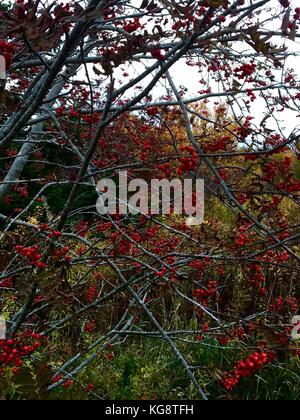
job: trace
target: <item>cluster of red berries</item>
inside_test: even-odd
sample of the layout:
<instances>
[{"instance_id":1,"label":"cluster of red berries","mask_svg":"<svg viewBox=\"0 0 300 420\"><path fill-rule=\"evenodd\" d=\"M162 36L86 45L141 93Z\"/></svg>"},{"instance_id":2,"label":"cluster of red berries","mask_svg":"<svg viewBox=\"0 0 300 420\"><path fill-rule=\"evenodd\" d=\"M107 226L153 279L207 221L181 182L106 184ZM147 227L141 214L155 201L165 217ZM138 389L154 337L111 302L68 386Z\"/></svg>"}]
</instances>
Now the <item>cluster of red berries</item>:
<instances>
[{"instance_id":1,"label":"cluster of red berries","mask_svg":"<svg viewBox=\"0 0 300 420\"><path fill-rule=\"evenodd\" d=\"M39 247L36 245L32 247L26 247L18 245L17 247L16 245L16 252L29 260L31 265L36 267L42 269L46 268L46 264L41 261L41 255L39 252Z\"/></svg>"},{"instance_id":2,"label":"cluster of red berries","mask_svg":"<svg viewBox=\"0 0 300 420\"><path fill-rule=\"evenodd\" d=\"M25 0L16 0L16 3L14 9L14 16L21 22L22 22L28 18L30 14L33 10L33 5L32 1L28 0L30 1L25 2ZM70 10L71 6L70 2L65 4L66 5L58 4L54 11L53 10L54 19L56 22L63 17L72 15L72 11ZM68 31L71 27L70 23L65 23L61 26L63 27L65 31ZM50 22L52 22L51 19Z\"/></svg>"},{"instance_id":3,"label":"cluster of red berries","mask_svg":"<svg viewBox=\"0 0 300 420\"><path fill-rule=\"evenodd\" d=\"M255 94L252 89L247 89L246 92L248 96L249 97L251 102L254 102L257 98Z\"/></svg>"},{"instance_id":4,"label":"cluster of red berries","mask_svg":"<svg viewBox=\"0 0 300 420\"><path fill-rule=\"evenodd\" d=\"M184 172L195 171L197 167L197 164L199 157L196 151L193 147L189 146L183 146L179 149L183 152L187 152L191 155L190 156L184 157L180 157L179 160L180 164L177 170L178 175L182 175Z\"/></svg>"},{"instance_id":5,"label":"cluster of red berries","mask_svg":"<svg viewBox=\"0 0 300 420\"><path fill-rule=\"evenodd\" d=\"M218 56L216 55L207 61L207 71L215 73L221 71L226 71L226 65L225 65L220 61Z\"/></svg>"},{"instance_id":6,"label":"cluster of red berries","mask_svg":"<svg viewBox=\"0 0 300 420\"><path fill-rule=\"evenodd\" d=\"M203 271L205 267L205 261L196 260L189 263L189 266L198 271Z\"/></svg>"},{"instance_id":7,"label":"cluster of red berries","mask_svg":"<svg viewBox=\"0 0 300 420\"><path fill-rule=\"evenodd\" d=\"M178 31L179 30L182 28L186 27L186 22L180 21L175 22L172 26L172 30Z\"/></svg>"},{"instance_id":8,"label":"cluster of red berries","mask_svg":"<svg viewBox=\"0 0 300 420\"><path fill-rule=\"evenodd\" d=\"M269 146L273 147L277 147L276 151L276 152L273 153L279 154L283 152L288 150L286 146L280 147L277 146L279 146L286 141L284 138L283 138L278 134L274 134L267 138L265 142L265 147L268 148Z\"/></svg>"},{"instance_id":9,"label":"cluster of red berries","mask_svg":"<svg viewBox=\"0 0 300 420\"><path fill-rule=\"evenodd\" d=\"M244 204L245 204L248 199L248 195L246 194L240 193L242 194L237 194L236 199L237 197L238 202L243 205Z\"/></svg>"},{"instance_id":10,"label":"cluster of red berries","mask_svg":"<svg viewBox=\"0 0 300 420\"><path fill-rule=\"evenodd\" d=\"M56 108L55 112L57 117L58 116L59 117L63 115L63 114L66 110L66 107L62 105L63 106L61 106L57 108Z\"/></svg>"},{"instance_id":11,"label":"cluster of red berries","mask_svg":"<svg viewBox=\"0 0 300 420\"><path fill-rule=\"evenodd\" d=\"M29 1L25 6L24 1L25 0L16 0L16 6L14 12L15 16L19 19L23 19L26 17L26 13L28 12L30 5Z\"/></svg>"},{"instance_id":12,"label":"cluster of red berries","mask_svg":"<svg viewBox=\"0 0 300 420\"><path fill-rule=\"evenodd\" d=\"M73 107L71 108L70 109L68 113L68 116L74 118L78 118L80 114L78 113L80 112L76 111Z\"/></svg>"},{"instance_id":13,"label":"cluster of red berries","mask_svg":"<svg viewBox=\"0 0 300 420\"><path fill-rule=\"evenodd\" d=\"M122 255L126 255L126 252L128 252L132 253L133 256L136 256L138 253L138 248L130 241L126 239L122 240L117 245L114 251L115 254Z\"/></svg>"},{"instance_id":14,"label":"cluster of red berries","mask_svg":"<svg viewBox=\"0 0 300 420\"><path fill-rule=\"evenodd\" d=\"M218 337L217 338L217 339L220 345L223 346L227 346L229 342L229 337L227 336L222 335Z\"/></svg>"},{"instance_id":15,"label":"cluster of red berries","mask_svg":"<svg viewBox=\"0 0 300 420\"><path fill-rule=\"evenodd\" d=\"M297 7L295 10L294 18L295 20L299 20L300 22L300 7Z\"/></svg>"},{"instance_id":16,"label":"cluster of red berries","mask_svg":"<svg viewBox=\"0 0 300 420\"><path fill-rule=\"evenodd\" d=\"M274 299L269 306L269 311L273 313L280 313L284 311L286 307L289 312L294 313L297 311L298 307L298 303L296 298L289 296L284 300L283 296L279 296L275 298Z\"/></svg>"},{"instance_id":17,"label":"cluster of red berries","mask_svg":"<svg viewBox=\"0 0 300 420\"><path fill-rule=\"evenodd\" d=\"M277 172L277 166L275 162L267 162L264 166L263 170L264 174L262 178L263 181L269 182L273 179Z\"/></svg>"},{"instance_id":18,"label":"cluster of red berries","mask_svg":"<svg viewBox=\"0 0 300 420\"><path fill-rule=\"evenodd\" d=\"M194 297L200 302L205 305L207 305L210 299L215 297L217 293L217 282L213 280L211 281L209 281L207 288L208 289L199 288L201 289L196 289L193 293L193 297Z\"/></svg>"},{"instance_id":19,"label":"cluster of red berries","mask_svg":"<svg viewBox=\"0 0 300 420\"><path fill-rule=\"evenodd\" d=\"M95 387L93 383L88 383L86 387L86 392L89 393L87 392L91 392L93 391Z\"/></svg>"},{"instance_id":20,"label":"cluster of red berries","mask_svg":"<svg viewBox=\"0 0 300 420\"><path fill-rule=\"evenodd\" d=\"M114 352L110 352L106 354L106 359L110 361L113 361L115 357L115 353Z\"/></svg>"},{"instance_id":21,"label":"cluster of red berries","mask_svg":"<svg viewBox=\"0 0 300 420\"><path fill-rule=\"evenodd\" d=\"M82 220L74 226L74 229L77 234L82 237L86 237L88 233L90 230L90 223L88 221L84 221Z\"/></svg>"},{"instance_id":22,"label":"cluster of red berries","mask_svg":"<svg viewBox=\"0 0 300 420\"><path fill-rule=\"evenodd\" d=\"M160 164L158 165L158 169L163 172L163 173L165 177L169 177L171 174L170 166L171 166L169 162L165 162L167 163Z\"/></svg>"},{"instance_id":23,"label":"cluster of red berries","mask_svg":"<svg viewBox=\"0 0 300 420\"><path fill-rule=\"evenodd\" d=\"M29 332L24 335L23 338L10 339L6 340L0 339L0 376L3 372L5 367L13 367L12 373L14 374L18 373L18 369L23 366L23 358L28 357L40 348L42 347L42 336L39 334ZM28 344L28 339L31 342ZM27 344L24 344L24 341L27 342Z\"/></svg>"},{"instance_id":24,"label":"cluster of red berries","mask_svg":"<svg viewBox=\"0 0 300 420\"><path fill-rule=\"evenodd\" d=\"M86 323L84 328L85 332L87 332L91 334L95 329L96 325L96 321L94 320L92 321L90 321Z\"/></svg>"},{"instance_id":25,"label":"cluster of red berries","mask_svg":"<svg viewBox=\"0 0 300 420\"><path fill-rule=\"evenodd\" d=\"M284 306L284 298L282 296L278 296L280 297L275 298L271 304L269 306L269 311L274 313L278 313L282 311Z\"/></svg>"},{"instance_id":26,"label":"cluster of red berries","mask_svg":"<svg viewBox=\"0 0 300 420\"><path fill-rule=\"evenodd\" d=\"M230 334L234 337L232 338L238 339L242 339L245 335L245 331L243 327L239 327L232 329L230 332Z\"/></svg>"},{"instance_id":27,"label":"cluster of red berries","mask_svg":"<svg viewBox=\"0 0 300 420\"><path fill-rule=\"evenodd\" d=\"M109 145L107 141L104 137L101 137L99 141L98 140L98 145L103 149L107 148Z\"/></svg>"},{"instance_id":28,"label":"cluster of red berries","mask_svg":"<svg viewBox=\"0 0 300 420\"><path fill-rule=\"evenodd\" d=\"M289 174L286 181L280 182L277 184L276 185L277 188L287 192L290 193L296 193L300 191L300 182L295 179L292 175L293 174Z\"/></svg>"},{"instance_id":29,"label":"cluster of red berries","mask_svg":"<svg viewBox=\"0 0 300 420\"><path fill-rule=\"evenodd\" d=\"M74 381L71 379L66 380L63 384L63 387L67 389L68 388L69 388L74 385ZM57 383L61 381L63 378L64 377L60 374L56 376L52 379L53 384L54 383Z\"/></svg>"},{"instance_id":30,"label":"cluster of red berries","mask_svg":"<svg viewBox=\"0 0 300 420\"><path fill-rule=\"evenodd\" d=\"M265 365L273 362L274 360L274 353L269 352L256 352L252 354L246 359L246 360L238 362L238 363L235 370L235 374L240 377L249 377L254 375L256 371L262 369Z\"/></svg>"},{"instance_id":31,"label":"cluster of red berries","mask_svg":"<svg viewBox=\"0 0 300 420\"><path fill-rule=\"evenodd\" d=\"M65 388L69 388L74 385L74 381L72 379L68 379L68 380L64 382L63 387Z\"/></svg>"},{"instance_id":32,"label":"cluster of red berries","mask_svg":"<svg viewBox=\"0 0 300 420\"><path fill-rule=\"evenodd\" d=\"M221 380L221 383L227 391L229 391L233 389L238 383L239 382L239 378L238 377L234 375L229 373L225 373Z\"/></svg>"},{"instance_id":33,"label":"cluster of red berries","mask_svg":"<svg viewBox=\"0 0 300 420\"><path fill-rule=\"evenodd\" d=\"M219 169L219 175L225 182L228 179L229 175L228 171L226 169L222 168L223 169ZM214 181L217 185L218 184L220 183L220 180L217 178L215 178Z\"/></svg>"},{"instance_id":34,"label":"cluster of red berries","mask_svg":"<svg viewBox=\"0 0 300 420\"><path fill-rule=\"evenodd\" d=\"M147 111L148 116L153 117L159 114L159 110L158 107L148 107L146 113Z\"/></svg>"},{"instance_id":35,"label":"cluster of red berries","mask_svg":"<svg viewBox=\"0 0 300 420\"><path fill-rule=\"evenodd\" d=\"M233 130L235 131L237 135L241 137L241 140L245 140L246 138L252 134L251 121L254 118L250 116L248 116L248 118L247 116L243 125L239 125Z\"/></svg>"},{"instance_id":36,"label":"cluster of red berries","mask_svg":"<svg viewBox=\"0 0 300 420\"><path fill-rule=\"evenodd\" d=\"M253 264L249 266L250 274L249 281L253 287L257 288L260 296L265 296L268 292L268 290L264 287L266 279L263 268L261 265L257 264Z\"/></svg>"},{"instance_id":37,"label":"cluster of red berries","mask_svg":"<svg viewBox=\"0 0 300 420\"><path fill-rule=\"evenodd\" d=\"M166 274L167 270L164 266L161 271L157 271L156 274L157 277L162 277Z\"/></svg>"},{"instance_id":38,"label":"cluster of red berries","mask_svg":"<svg viewBox=\"0 0 300 420\"><path fill-rule=\"evenodd\" d=\"M232 145L232 138L229 136L222 136L219 138L217 138L213 141L205 146L205 152L216 152L225 150L230 146Z\"/></svg>"},{"instance_id":39,"label":"cluster of red berries","mask_svg":"<svg viewBox=\"0 0 300 420\"><path fill-rule=\"evenodd\" d=\"M273 352L253 352L247 359L239 361L236 365L233 373L226 372L223 377L221 381L222 384L228 391L234 388L242 377L250 377L254 375L257 371L261 369L266 365L274 362L275 356Z\"/></svg>"},{"instance_id":40,"label":"cluster of red berries","mask_svg":"<svg viewBox=\"0 0 300 420\"><path fill-rule=\"evenodd\" d=\"M256 68L256 64L254 63L247 64L247 63L241 66L234 69L234 75L239 79L243 79L248 77L252 75L254 72Z\"/></svg>"},{"instance_id":41,"label":"cluster of red berries","mask_svg":"<svg viewBox=\"0 0 300 420\"><path fill-rule=\"evenodd\" d=\"M66 246L61 249L55 249L53 252L53 257L57 259L62 258L67 261L71 261L72 259L72 257L67 255L69 253L70 249L68 246Z\"/></svg>"},{"instance_id":42,"label":"cluster of red berries","mask_svg":"<svg viewBox=\"0 0 300 420\"><path fill-rule=\"evenodd\" d=\"M23 187L18 187L16 190L16 191L21 198L27 198L29 197L29 193L28 188L27 186L21 186Z\"/></svg>"},{"instance_id":43,"label":"cluster of red berries","mask_svg":"<svg viewBox=\"0 0 300 420\"><path fill-rule=\"evenodd\" d=\"M285 156L283 161L279 162L279 165L283 172L284 171L289 171L291 169L293 161L291 157L289 156Z\"/></svg>"},{"instance_id":44,"label":"cluster of red berries","mask_svg":"<svg viewBox=\"0 0 300 420\"><path fill-rule=\"evenodd\" d=\"M97 289L96 285L91 285L88 289L86 293L86 299L89 304L90 304L94 301L97 296Z\"/></svg>"},{"instance_id":45,"label":"cluster of red berries","mask_svg":"<svg viewBox=\"0 0 300 420\"><path fill-rule=\"evenodd\" d=\"M134 32L142 27L142 25L140 23L139 18L135 17L133 21L127 22L124 24L123 28L126 32L130 33Z\"/></svg>"},{"instance_id":46,"label":"cluster of red berries","mask_svg":"<svg viewBox=\"0 0 300 420\"><path fill-rule=\"evenodd\" d=\"M160 61L164 61L166 57L165 56L162 52L161 49L157 48L153 48L151 51L151 54L153 58L155 58Z\"/></svg>"},{"instance_id":47,"label":"cluster of red berries","mask_svg":"<svg viewBox=\"0 0 300 420\"><path fill-rule=\"evenodd\" d=\"M57 376L53 377L52 381L53 383L57 383L61 381L63 377L62 375L55 375Z\"/></svg>"},{"instance_id":48,"label":"cluster of red berries","mask_svg":"<svg viewBox=\"0 0 300 420\"><path fill-rule=\"evenodd\" d=\"M111 222L107 222L105 223L101 222L97 225L96 230L99 233L104 232L108 232L112 230L113 224Z\"/></svg>"},{"instance_id":49,"label":"cluster of red berries","mask_svg":"<svg viewBox=\"0 0 300 420\"><path fill-rule=\"evenodd\" d=\"M248 240L248 237L243 233L242 232L238 232L237 234L236 241L237 242L235 242L238 247L242 247L247 244Z\"/></svg>"},{"instance_id":50,"label":"cluster of red berries","mask_svg":"<svg viewBox=\"0 0 300 420\"><path fill-rule=\"evenodd\" d=\"M8 277L0 281L0 288L12 288L13 286L13 282L14 278L12 277Z\"/></svg>"},{"instance_id":51,"label":"cluster of red berries","mask_svg":"<svg viewBox=\"0 0 300 420\"><path fill-rule=\"evenodd\" d=\"M50 239L57 238L61 236L61 232L59 231L54 230L49 228L48 224L44 223L39 226L39 227L41 231L48 231L48 238Z\"/></svg>"},{"instance_id":52,"label":"cluster of red berries","mask_svg":"<svg viewBox=\"0 0 300 420\"><path fill-rule=\"evenodd\" d=\"M50 232L48 236L49 239L56 238L60 237L61 236L61 232L60 231L56 231L54 230Z\"/></svg>"},{"instance_id":53,"label":"cluster of red berries","mask_svg":"<svg viewBox=\"0 0 300 420\"><path fill-rule=\"evenodd\" d=\"M296 298L290 296L286 298L287 305L288 305L290 312L295 313L298 309L298 302Z\"/></svg>"}]
</instances>

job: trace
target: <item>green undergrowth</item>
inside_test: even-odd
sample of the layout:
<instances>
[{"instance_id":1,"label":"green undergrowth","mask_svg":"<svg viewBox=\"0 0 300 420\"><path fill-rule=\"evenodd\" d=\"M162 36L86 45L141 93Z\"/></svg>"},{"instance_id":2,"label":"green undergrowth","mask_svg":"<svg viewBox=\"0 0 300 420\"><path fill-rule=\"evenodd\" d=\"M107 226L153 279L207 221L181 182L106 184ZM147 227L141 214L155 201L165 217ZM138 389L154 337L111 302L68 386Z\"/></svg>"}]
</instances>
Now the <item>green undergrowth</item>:
<instances>
[{"instance_id":1,"label":"green undergrowth","mask_svg":"<svg viewBox=\"0 0 300 420\"><path fill-rule=\"evenodd\" d=\"M76 379L75 384L65 390L62 386L46 396L50 399L88 399L131 400L151 399L164 400L182 400L187 399L196 400L200 398L187 376L180 363L174 356L167 345L158 339L148 338L144 339L129 339L121 345L116 345L109 351L114 353L114 360L109 360L104 353L97 358L86 371L82 372ZM216 341L208 339L200 343L177 343L180 351L184 354L194 373L199 384L210 400L298 400L300 396L300 362L299 357L288 355L285 361L277 361L261 370L253 377L242 379L233 391L228 394L220 383L220 379L224 371L231 371L237 361L247 356L249 351L240 350L240 343L235 342L222 349ZM93 392L87 393L83 386L93 384Z\"/></svg>"}]
</instances>

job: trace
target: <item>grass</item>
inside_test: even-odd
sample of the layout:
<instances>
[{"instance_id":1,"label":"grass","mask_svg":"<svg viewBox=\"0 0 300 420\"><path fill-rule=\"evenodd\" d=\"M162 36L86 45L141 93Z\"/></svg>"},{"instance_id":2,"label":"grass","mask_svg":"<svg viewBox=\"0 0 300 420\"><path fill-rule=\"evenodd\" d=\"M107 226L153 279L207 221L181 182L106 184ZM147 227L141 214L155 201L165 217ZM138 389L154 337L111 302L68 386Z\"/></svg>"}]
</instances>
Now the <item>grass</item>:
<instances>
[{"instance_id":1,"label":"grass","mask_svg":"<svg viewBox=\"0 0 300 420\"><path fill-rule=\"evenodd\" d=\"M182 400L186 399L195 400L200 398L184 372L180 364L173 356L166 344L157 339L148 338L144 339L129 339L121 345L114 346L113 351L116 357L112 360L108 360L103 353L87 370L82 372L73 386L67 389L61 388L49 395L49 399L94 399L98 398L110 400L139 400L143 399L172 400ZM183 343L178 346L187 357L189 364L195 367L194 373L200 385L210 400L225 400L229 399L240 400L298 400L300 396L300 362L299 357L292 357L282 363L278 362L259 371L253 378L243 378L233 392L227 393L220 383L220 378L224 371L233 369L235 362L248 354L236 350L237 342L228 345L227 349L220 348L214 340L208 339L200 343ZM93 393L88 394L81 386L92 382L94 388Z\"/></svg>"}]
</instances>

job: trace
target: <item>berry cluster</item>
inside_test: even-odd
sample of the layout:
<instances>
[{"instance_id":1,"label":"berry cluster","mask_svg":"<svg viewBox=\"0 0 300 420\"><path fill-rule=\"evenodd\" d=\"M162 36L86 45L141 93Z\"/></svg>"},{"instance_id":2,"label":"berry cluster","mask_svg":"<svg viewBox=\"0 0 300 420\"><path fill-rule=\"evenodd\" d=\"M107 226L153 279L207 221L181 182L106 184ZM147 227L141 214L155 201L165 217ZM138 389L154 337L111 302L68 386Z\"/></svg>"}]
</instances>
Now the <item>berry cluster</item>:
<instances>
[{"instance_id":1,"label":"berry cluster","mask_svg":"<svg viewBox=\"0 0 300 420\"><path fill-rule=\"evenodd\" d=\"M235 68L234 73L235 76L239 78L237 79L243 79L248 77L252 75L254 72L256 68L256 64L254 63L247 64L247 63L239 67Z\"/></svg>"},{"instance_id":2,"label":"berry cluster","mask_svg":"<svg viewBox=\"0 0 300 420\"><path fill-rule=\"evenodd\" d=\"M249 281L251 285L255 288L257 288L260 296L265 296L268 292L268 291L265 286L266 280L265 274L262 266L258 264L251 264L248 269L250 273L249 277Z\"/></svg>"},{"instance_id":3,"label":"berry cluster","mask_svg":"<svg viewBox=\"0 0 300 420\"><path fill-rule=\"evenodd\" d=\"M49 228L48 224L44 223L42 223L39 227L41 231L45 232L49 235L48 236L49 239L58 238L60 237L62 233L59 231L54 230L50 228ZM48 230L48 234L47 232Z\"/></svg>"},{"instance_id":4,"label":"berry cluster","mask_svg":"<svg viewBox=\"0 0 300 420\"><path fill-rule=\"evenodd\" d=\"M268 364L273 363L275 356L273 352L253 352L247 359L239 361L235 366L234 373L230 373L226 372L223 377L221 381L222 384L228 391L234 388L242 377L250 377L254 375L257 371L261 369Z\"/></svg>"},{"instance_id":5,"label":"berry cluster","mask_svg":"<svg viewBox=\"0 0 300 420\"><path fill-rule=\"evenodd\" d=\"M67 379L63 384L62 386L67 389L73 386L74 385L74 381L71 379ZM57 383L61 381L63 378L64 377L60 374L56 376L52 379L52 380L53 383Z\"/></svg>"},{"instance_id":6,"label":"berry cluster","mask_svg":"<svg viewBox=\"0 0 300 420\"><path fill-rule=\"evenodd\" d=\"M62 105L63 106L61 106L57 108L56 108L55 112L58 117L61 117L66 110L66 107Z\"/></svg>"},{"instance_id":7,"label":"berry cluster","mask_svg":"<svg viewBox=\"0 0 300 420\"><path fill-rule=\"evenodd\" d=\"M161 271L157 271L156 274L158 277L162 277L166 274L167 270L164 266Z\"/></svg>"},{"instance_id":8,"label":"berry cluster","mask_svg":"<svg viewBox=\"0 0 300 420\"><path fill-rule=\"evenodd\" d=\"M14 278L12 277L8 277L2 280L0 280L0 288L13 288L13 284Z\"/></svg>"},{"instance_id":9,"label":"berry cluster","mask_svg":"<svg viewBox=\"0 0 300 420\"><path fill-rule=\"evenodd\" d=\"M252 134L251 121L253 118L254 117L247 116L244 123L245 124L239 125L233 130L235 131L237 135L241 137L241 140L245 140L246 138Z\"/></svg>"},{"instance_id":10,"label":"berry cluster","mask_svg":"<svg viewBox=\"0 0 300 420\"><path fill-rule=\"evenodd\" d=\"M286 310L289 312L294 313L296 312L298 308L298 304L297 299L291 296L289 296L285 299L284 300L283 296L278 296L273 299L268 308L271 313L275 313L276 314L284 312Z\"/></svg>"},{"instance_id":11,"label":"berry cluster","mask_svg":"<svg viewBox=\"0 0 300 420\"><path fill-rule=\"evenodd\" d=\"M232 145L232 138L229 136L222 136L219 138L214 139L214 141L206 145L205 146L205 151L208 152L216 152L225 150L230 146Z\"/></svg>"},{"instance_id":12,"label":"berry cluster","mask_svg":"<svg viewBox=\"0 0 300 420\"><path fill-rule=\"evenodd\" d=\"M16 191L21 198L25 198L29 197L29 193L28 188L27 186L24 186L16 188Z\"/></svg>"},{"instance_id":13,"label":"berry cluster","mask_svg":"<svg viewBox=\"0 0 300 420\"><path fill-rule=\"evenodd\" d=\"M133 21L127 22L125 24L123 27L123 28L126 32L130 33L134 32L142 27L140 23L139 18L135 17Z\"/></svg>"},{"instance_id":14,"label":"berry cluster","mask_svg":"<svg viewBox=\"0 0 300 420\"><path fill-rule=\"evenodd\" d=\"M240 228L237 234L236 238L236 242L235 242L238 247L242 247L246 245L249 240L248 236L241 230L243 228Z\"/></svg>"},{"instance_id":15,"label":"berry cluster","mask_svg":"<svg viewBox=\"0 0 300 420\"><path fill-rule=\"evenodd\" d=\"M90 304L96 299L97 295L97 286L95 285L91 285L86 292L86 299L89 304Z\"/></svg>"},{"instance_id":16,"label":"berry cluster","mask_svg":"<svg viewBox=\"0 0 300 420\"><path fill-rule=\"evenodd\" d=\"M55 259L59 259L61 258L65 260L66 261L71 261L72 259L72 257L67 255L69 253L70 249L68 246L66 246L61 249L55 249L52 254Z\"/></svg>"},{"instance_id":17,"label":"berry cluster","mask_svg":"<svg viewBox=\"0 0 300 420\"><path fill-rule=\"evenodd\" d=\"M163 173L165 177L169 177L171 175L170 164L171 163L168 162L158 165L158 169L163 172Z\"/></svg>"},{"instance_id":18,"label":"berry cluster","mask_svg":"<svg viewBox=\"0 0 300 420\"><path fill-rule=\"evenodd\" d=\"M205 305L207 305L208 304L210 299L215 298L217 293L217 282L213 280L208 282L207 290L202 288L200 289L196 289L193 293L193 297L194 297L200 302Z\"/></svg>"},{"instance_id":19,"label":"berry cluster","mask_svg":"<svg viewBox=\"0 0 300 420\"><path fill-rule=\"evenodd\" d=\"M295 20L299 20L300 22L300 7L297 7L295 10L294 18Z\"/></svg>"},{"instance_id":20,"label":"berry cluster","mask_svg":"<svg viewBox=\"0 0 300 420\"><path fill-rule=\"evenodd\" d=\"M91 334L95 329L96 325L96 321L94 320L92 321L90 321L86 323L84 328L85 332L87 332Z\"/></svg>"},{"instance_id":21,"label":"berry cluster","mask_svg":"<svg viewBox=\"0 0 300 420\"><path fill-rule=\"evenodd\" d=\"M290 312L295 313L297 312L298 308L298 302L296 298L290 296L286 298L286 301Z\"/></svg>"},{"instance_id":22,"label":"berry cluster","mask_svg":"<svg viewBox=\"0 0 300 420\"><path fill-rule=\"evenodd\" d=\"M113 361L115 357L115 353L113 352L108 352L106 355L106 359L109 361Z\"/></svg>"},{"instance_id":23,"label":"berry cluster","mask_svg":"<svg viewBox=\"0 0 300 420\"><path fill-rule=\"evenodd\" d=\"M159 114L159 110L158 107L148 107L146 113L147 111L148 116L153 117L158 115Z\"/></svg>"},{"instance_id":24,"label":"berry cluster","mask_svg":"<svg viewBox=\"0 0 300 420\"><path fill-rule=\"evenodd\" d=\"M60 237L61 236L61 232L57 231L51 231L49 235L48 236L49 239L56 238Z\"/></svg>"},{"instance_id":25,"label":"berry cluster","mask_svg":"<svg viewBox=\"0 0 300 420\"><path fill-rule=\"evenodd\" d=\"M36 245L32 247L26 247L18 245L17 247L16 245L16 252L29 260L31 265L36 267L42 269L46 268L46 264L41 261L41 255L39 252L39 247Z\"/></svg>"},{"instance_id":26,"label":"berry cluster","mask_svg":"<svg viewBox=\"0 0 300 420\"><path fill-rule=\"evenodd\" d=\"M36 333L28 332L24 337L24 339L19 338L6 340L0 339L0 376L3 372L5 367L13 367L12 373L14 374L18 373L18 369L23 366L23 358L28 357L32 354L37 350L42 347L42 339L41 335ZM28 344L28 339L31 342ZM27 344L24 344L24 341L27 342Z\"/></svg>"},{"instance_id":27,"label":"berry cluster","mask_svg":"<svg viewBox=\"0 0 300 420\"><path fill-rule=\"evenodd\" d=\"M15 16L19 19L24 19L29 10L30 6L30 3L25 4L24 0L16 0L16 4L14 12Z\"/></svg>"},{"instance_id":28,"label":"berry cluster","mask_svg":"<svg viewBox=\"0 0 300 420\"><path fill-rule=\"evenodd\" d=\"M269 182L274 178L277 173L277 166L275 162L267 162L264 166L263 170L264 174L262 178L263 181Z\"/></svg>"},{"instance_id":29,"label":"berry cluster","mask_svg":"<svg viewBox=\"0 0 300 420\"><path fill-rule=\"evenodd\" d=\"M246 92L249 97L251 102L254 102L256 99L257 98L252 89L247 89Z\"/></svg>"},{"instance_id":30,"label":"berry cluster","mask_svg":"<svg viewBox=\"0 0 300 420\"><path fill-rule=\"evenodd\" d=\"M151 51L151 54L153 58L155 58L160 61L164 61L166 57L165 56L162 52L161 49L157 48L153 48Z\"/></svg>"},{"instance_id":31,"label":"berry cluster","mask_svg":"<svg viewBox=\"0 0 300 420\"><path fill-rule=\"evenodd\" d=\"M177 174L181 176L184 172L195 171L197 167L198 159L199 158L197 153L193 147L189 146L182 146L180 149L181 152L188 152L191 156L181 157L179 159L180 164L177 170Z\"/></svg>"}]
</instances>

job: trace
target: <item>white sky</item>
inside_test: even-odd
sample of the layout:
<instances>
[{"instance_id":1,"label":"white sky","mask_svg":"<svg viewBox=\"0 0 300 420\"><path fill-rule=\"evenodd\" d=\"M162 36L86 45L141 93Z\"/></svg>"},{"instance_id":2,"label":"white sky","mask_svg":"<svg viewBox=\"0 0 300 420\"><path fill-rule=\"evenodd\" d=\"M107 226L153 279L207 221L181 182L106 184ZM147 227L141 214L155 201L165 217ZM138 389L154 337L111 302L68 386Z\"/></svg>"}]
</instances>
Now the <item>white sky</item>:
<instances>
[{"instance_id":1,"label":"white sky","mask_svg":"<svg viewBox=\"0 0 300 420\"><path fill-rule=\"evenodd\" d=\"M171 68L170 72L177 86L183 86L188 89L185 98L191 98L199 95L198 91L207 88L198 82L202 77L197 67L192 67L187 65L185 60L180 60ZM267 124L268 128L278 129L279 126L283 133L287 136L294 130L297 125L300 125L300 118L297 118L297 113L288 110L281 113L273 114L274 119L269 119ZM130 76L126 81L138 75L145 69L144 64L135 62L128 67L122 66L115 71L115 77L120 80L120 83L124 83L123 71L128 72ZM258 98L251 106L250 115L254 117L253 123L259 125L265 114L265 104L263 99ZM300 41L299 37L295 42L282 37L277 37L278 46L286 45L289 51L300 53ZM166 94L167 81L161 80L152 91L151 94L154 100ZM285 68L293 68L296 72L298 80L300 80L300 62L299 57L289 57L285 63ZM210 85L213 92L223 92L223 87L211 80ZM272 21L272 30L281 32L281 19L276 22ZM269 6L277 10L281 10L278 0L272 0ZM237 43L234 47L239 53L245 48L245 44ZM299 0L291 0L291 8L299 7ZM137 7L141 5L141 0L131 0L131 4ZM143 81L142 86L146 86L151 79L151 76ZM79 72L79 78L85 79L85 74L83 70ZM217 101L217 97L210 100L211 107ZM127 98L133 95L135 91L129 91ZM276 74L280 77L282 70L278 70ZM237 114L240 115L240 111L236 109ZM88 69L93 69L91 64Z\"/></svg>"},{"instance_id":2,"label":"white sky","mask_svg":"<svg viewBox=\"0 0 300 420\"><path fill-rule=\"evenodd\" d=\"M198 96L197 92L206 88L198 82L202 77L197 67L192 67L187 65L185 60L181 60L173 66L170 72L177 86L183 86L188 89L185 98L189 98ZM268 120L268 128L278 129L278 124L285 135L289 135L300 122L300 119L296 117L297 113L290 111L285 112L274 115L274 119ZM254 118L253 122L259 124L264 117L265 107L264 99L257 99L251 106L251 113ZM278 42L278 46L286 45L288 50L296 53L300 51L300 42L299 38L294 42L282 37L277 37L275 42ZM296 72L300 81L300 73L299 66L300 62L299 57L289 57L285 63L285 68L293 68ZM152 91L152 95L154 99L158 98L166 94L165 86L168 86L167 82L161 80ZM136 63L125 69L131 77L136 76L144 70L143 64ZM213 92L223 92L222 85L218 86L214 81L209 84L212 88ZM272 30L281 32L281 19L276 22L272 22ZM278 0L273 0L269 3L271 7L281 10ZM291 0L291 7L295 8L300 5L298 0ZM246 46L241 44L234 45L237 52L241 51ZM133 4L140 4L142 0L132 0ZM117 73L122 81L122 71L121 69ZM150 80L150 78L144 80L143 86ZM280 78L282 70L278 70L277 73ZM211 100L212 106L217 97ZM241 113L237 111L238 115ZM272 38L272 43L274 42Z\"/></svg>"}]
</instances>

